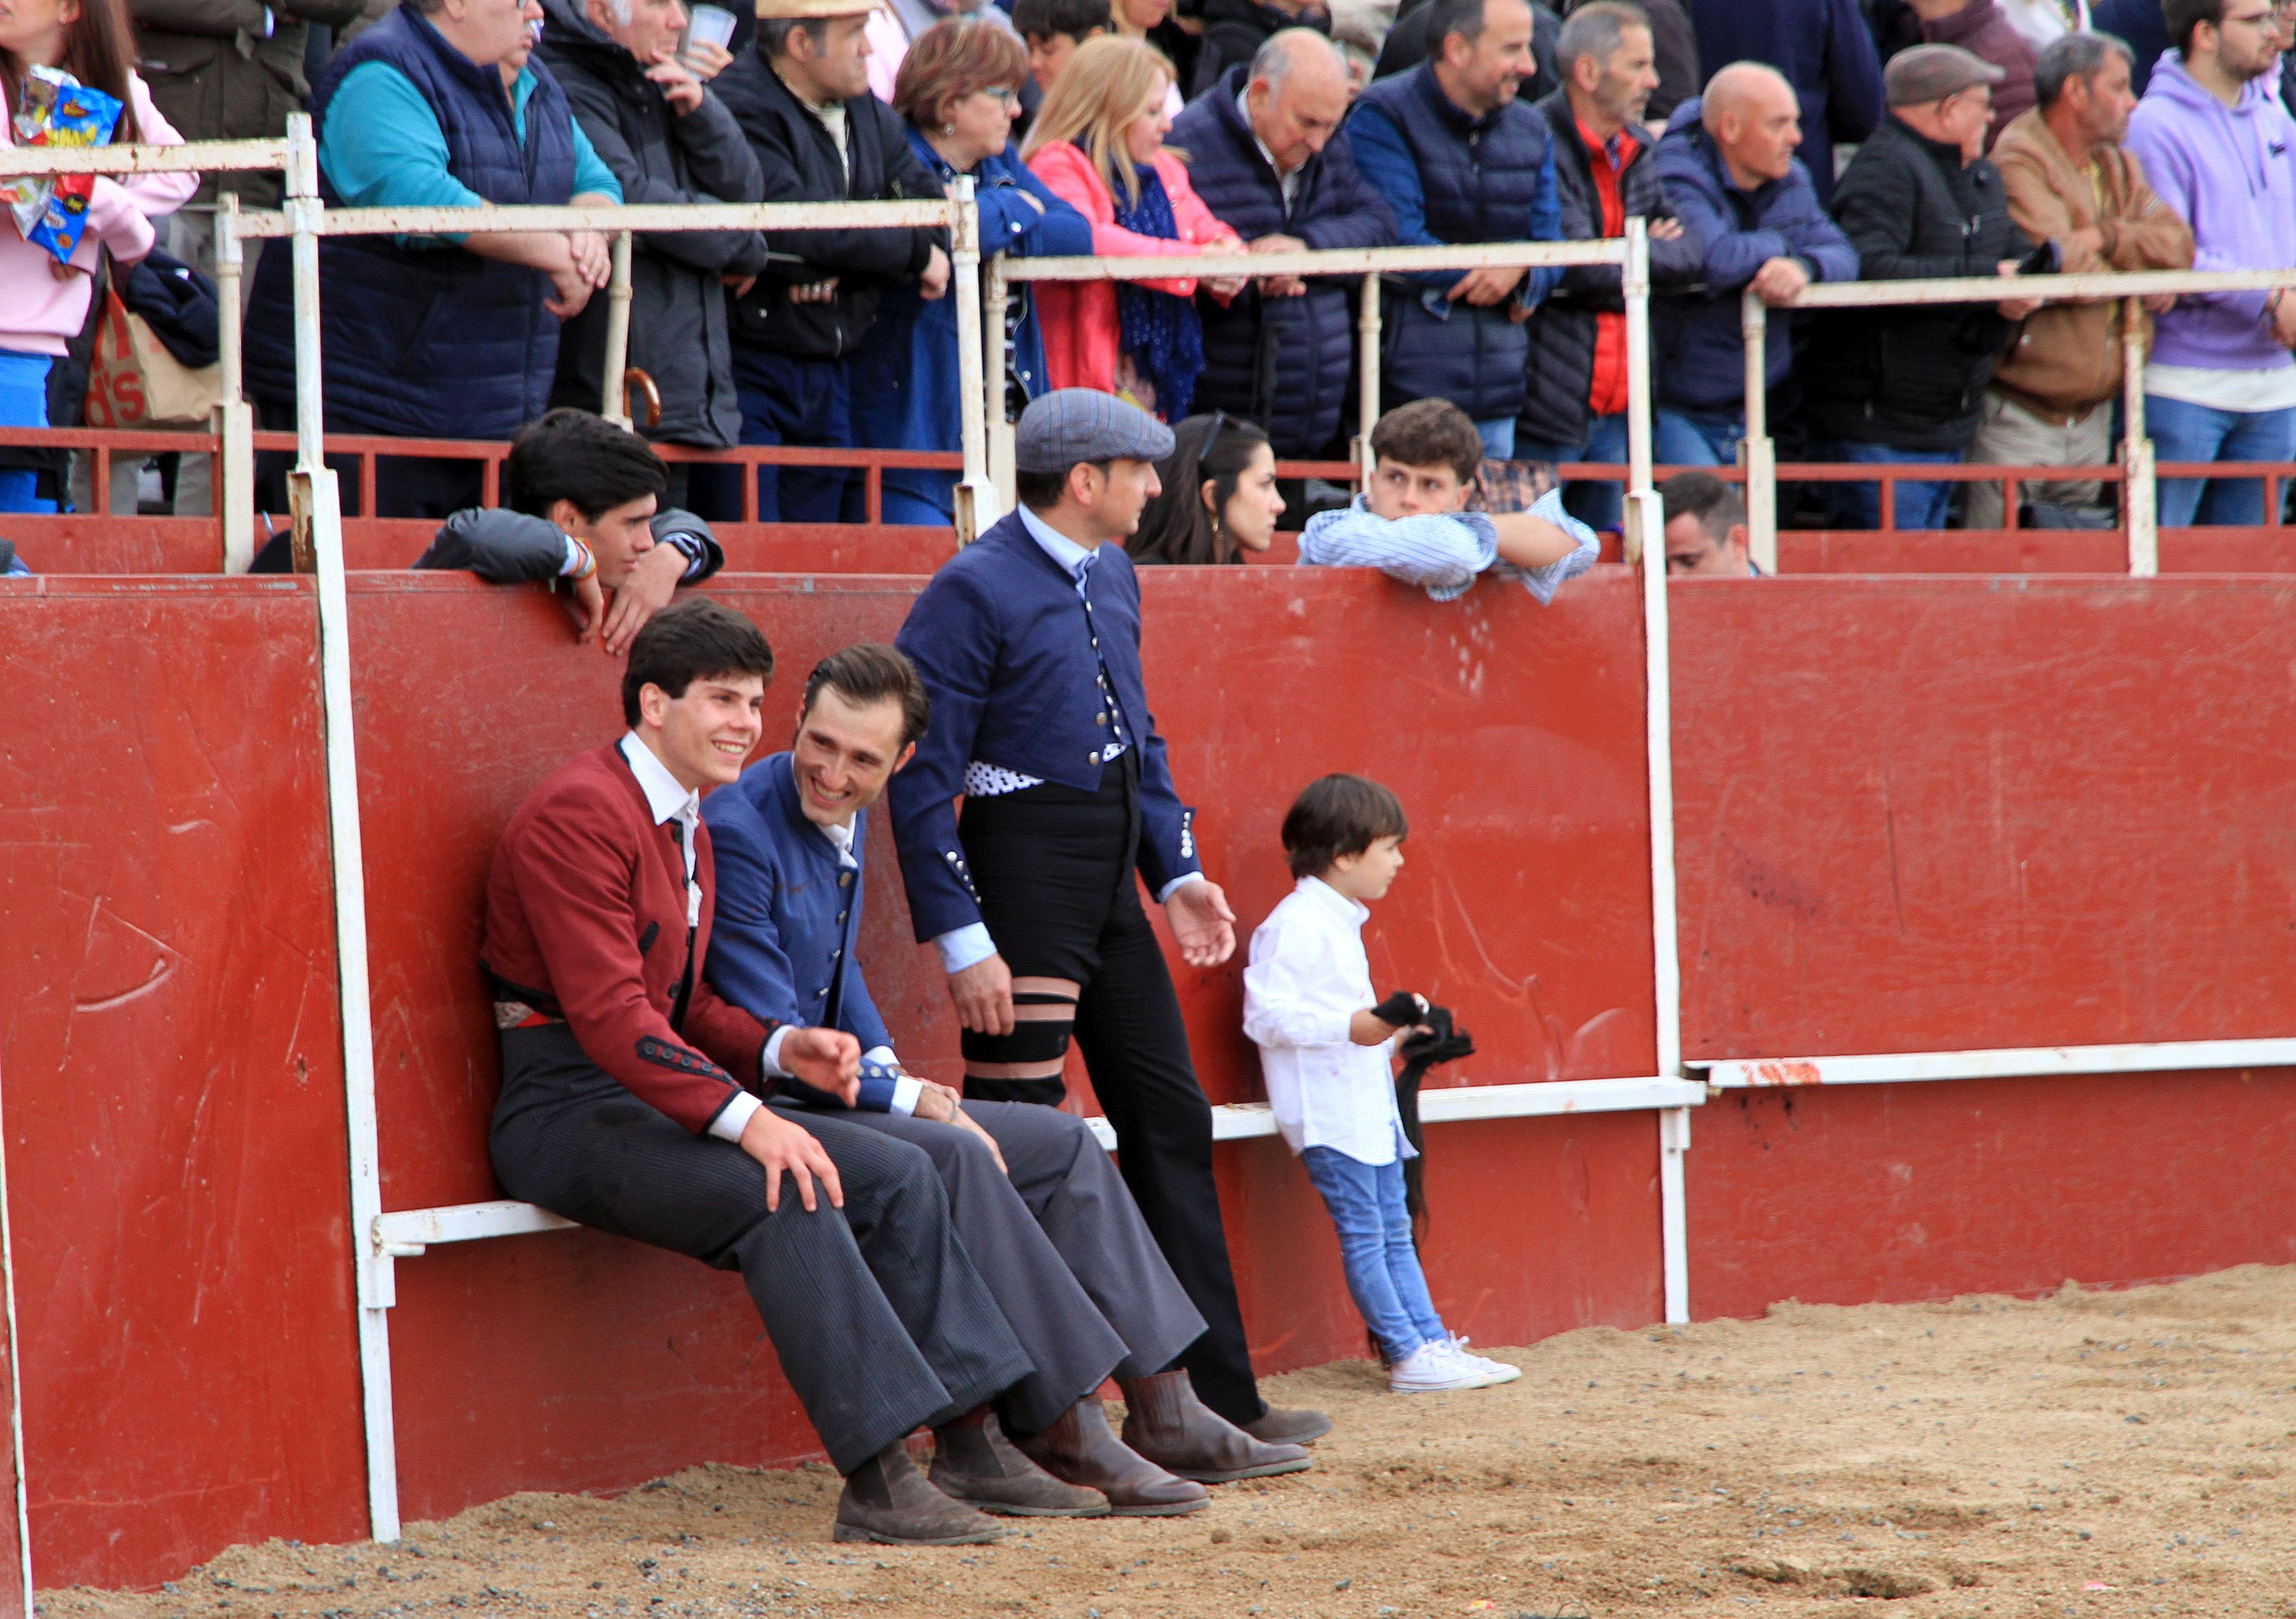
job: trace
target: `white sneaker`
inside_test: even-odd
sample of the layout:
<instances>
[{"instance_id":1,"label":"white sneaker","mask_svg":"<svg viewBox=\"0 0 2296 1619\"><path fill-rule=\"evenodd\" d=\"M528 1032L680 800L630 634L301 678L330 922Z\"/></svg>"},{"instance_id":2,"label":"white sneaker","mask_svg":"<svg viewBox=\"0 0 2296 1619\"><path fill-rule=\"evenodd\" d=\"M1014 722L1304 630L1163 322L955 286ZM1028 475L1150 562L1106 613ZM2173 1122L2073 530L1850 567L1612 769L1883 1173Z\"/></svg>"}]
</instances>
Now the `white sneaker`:
<instances>
[{"instance_id":1,"label":"white sneaker","mask_svg":"<svg viewBox=\"0 0 2296 1619\"><path fill-rule=\"evenodd\" d=\"M1431 1340L1390 1367L1390 1392L1404 1394L1479 1388L1490 1386L1491 1379L1478 1368L1464 1363L1447 1343Z\"/></svg>"},{"instance_id":2,"label":"white sneaker","mask_svg":"<svg viewBox=\"0 0 2296 1619\"><path fill-rule=\"evenodd\" d=\"M1521 1374L1519 1367L1473 1354L1467 1350L1469 1340L1466 1335L1454 1335L1448 1340L1453 1353L1461 1361L1482 1371L1489 1377L1493 1385L1503 1384L1516 1380Z\"/></svg>"}]
</instances>

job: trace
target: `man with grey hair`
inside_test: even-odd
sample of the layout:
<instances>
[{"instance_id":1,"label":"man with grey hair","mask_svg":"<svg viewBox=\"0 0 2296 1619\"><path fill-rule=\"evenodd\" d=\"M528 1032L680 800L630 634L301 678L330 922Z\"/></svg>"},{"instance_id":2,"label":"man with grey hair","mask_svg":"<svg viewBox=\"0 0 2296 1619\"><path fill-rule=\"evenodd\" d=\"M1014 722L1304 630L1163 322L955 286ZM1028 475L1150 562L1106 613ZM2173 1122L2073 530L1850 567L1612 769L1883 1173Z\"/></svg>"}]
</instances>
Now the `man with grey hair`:
<instances>
[{"instance_id":1,"label":"man with grey hair","mask_svg":"<svg viewBox=\"0 0 2296 1619\"><path fill-rule=\"evenodd\" d=\"M2136 157L2122 146L2134 107L2129 50L2110 35L2068 34L2041 52L2034 76L2038 106L2009 123L1993 151L2012 217L2030 239L2056 242L2067 274L2191 268L2194 255L2193 233L2184 221L2155 195ZM2123 382L2123 299L2046 305L2027 318L1988 387L1969 461L2000 465L2102 466L2110 459L2112 405ZM2087 507L2098 503L2102 487L2096 479L2030 483L2021 487L2024 498L2059 506ZM2001 485L1969 485L1965 517L1970 527L1997 527L2005 513ZM2164 313L2175 298L2162 294L2144 300L2149 314Z\"/></svg>"},{"instance_id":2,"label":"man with grey hair","mask_svg":"<svg viewBox=\"0 0 2296 1619\"><path fill-rule=\"evenodd\" d=\"M763 172L731 112L674 54L686 17L679 0L544 0L545 27L537 54L562 86L578 123L632 204L756 202L764 197ZM742 426L723 281L743 282L759 274L767 262L764 237L756 232L639 233L633 241L627 365L638 369L653 386L635 420L639 431L652 440L722 450L736 444ZM598 298L566 327L561 343L552 404L598 411L603 396L607 302ZM676 462L665 505L687 506L690 462ZM712 517L738 516L737 498L708 503Z\"/></svg>"},{"instance_id":3,"label":"man with grey hair","mask_svg":"<svg viewBox=\"0 0 2296 1619\"><path fill-rule=\"evenodd\" d=\"M1386 201L1358 172L1346 143L1333 140L1350 99L1345 64L1326 37L1308 29L1289 29L1269 37L1249 64L1234 66L1176 119L1170 142L1191 155L1191 181L1209 209L1244 236L1252 252L1379 247L1394 244L1397 231ZM1264 277L1224 307L1206 298L1201 306L1206 366L1197 386L1197 409L1224 411L1266 425L1279 456L1312 456L1325 450L1339 433L1351 361L1354 312L1350 282Z\"/></svg>"},{"instance_id":4,"label":"man with grey hair","mask_svg":"<svg viewBox=\"0 0 2296 1619\"><path fill-rule=\"evenodd\" d=\"M1650 220L1651 277L1656 289L1685 288L1700 279L1703 266L1698 243L1674 217L1649 155L1653 144L1640 120L1657 84L1654 35L1645 12L1628 0L1595 0L1572 11L1561 31L1556 57L1562 86L1533 109L1549 125L1564 241L1588 241L1622 237L1628 217ZM1527 397L1518 420L1516 457L1540 461L1617 462L1626 460L1628 374L1621 271L1616 265L1576 266L1564 272L1555 291L1528 319ZM1657 425L1657 460L1666 464L1711 464L1718 459L1702 436L1661 412ZM1620 485L1592 483L1573 485L1566 496L1571 513L1595 528L1613 527L1620 521Z\"/></svg>"}]
</instances>

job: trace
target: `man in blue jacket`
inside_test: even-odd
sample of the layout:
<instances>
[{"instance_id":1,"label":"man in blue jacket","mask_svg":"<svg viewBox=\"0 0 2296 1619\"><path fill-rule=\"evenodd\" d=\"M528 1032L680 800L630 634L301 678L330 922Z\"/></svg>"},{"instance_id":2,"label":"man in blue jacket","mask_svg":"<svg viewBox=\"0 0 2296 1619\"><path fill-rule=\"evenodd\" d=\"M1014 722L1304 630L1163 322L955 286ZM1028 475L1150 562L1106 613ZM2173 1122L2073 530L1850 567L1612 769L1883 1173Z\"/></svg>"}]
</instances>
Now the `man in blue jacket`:
<instances>
[{"instance_id":1,"label":"man in blue jacket","mask_svg":"<svg viewBox=\"0 0 2296 1619\"><path fill-rule=\"evenodd\" d=\"M1347 112L1349 92L1345 65L1327 38L1312 29L1294 28L1272 35L1249 64L1234 66L1176 119L1169 143L1191 156L1191 183L1216 216L1237 230L1254 252L1382 247L1396 241L1395 225L1386 202L1357 169L1346 142L1333 140ZM1200 301L1206 364L1195 394L1197 410L1218 410L1264 425L1279 457L1314 456L1329 448L1340 431L1353 357L1355 279L1266 278L1224 307L1208 298Z\"/></svg>"},{"instance_id":2,"label":"man in blue jacket","mask_svg":"<svg viewBox=\"0 0 2296 1619\"><path fill-rule=\"evenodd\" d=\"M1366 88L1349 119L1345 132L1356 163L1390 206L1403 245L1452 245L1562 239L1562 220L1549 127L1517 97L1532 72L1532 13L1525 0L1430 0L1431 53L1422 65ZM1490 457L1512 457L1518 414L1525 402L1527 344L1521 323L1555 283L1556 270L1493 266L1393 278L1383 312L1382 410L1427 396L1447 398L1474 419Z\"/></svg>"},{"instance_id":3,"label":"man in blue jacket","mask_svg":"<svg viewBox=\"0 0 2296 1619\"><path fill-rule=\"evenodd\" d=\"M929 729L931 705L915 667L894 648L864 643L824 658L808 679L792 749L755 764L703 807L717 860L719 910L707 977L730 1002L794 1026L831 1026L852 1034L865 1050L854 1106L792 1082L784 1087L852 1122L923 1148L945 1182L955 1229L1036 1370L997 1401L999 1419L1027 1453L1042 1456L1057 1478L1021 1460L977 1411L942 1427L939 1456L949 1458L952 1492L980 1509L1064 1516L1168 1516L1200 1509L1209 1501L1201 1483L1173 1476L1157 1460L1190 1472L1188 1435L1170 1424L1180 1402L1158 1399L1154 1378L1205 1329L1086 1121L1062 1109L976 1100L960 1105L955 1091L916 1079L903 1070L857 958L866 871L866 813ZM1111 1374L1128 1394L1125 1443L1110 1432L1096 1391Z\"/></svg>"},{"instance_id":4,"label":"man in blue jacket","mask_svg":"<svg viewBox=\"0 0 2296 1619\"><path fill-rule=\"evenodd\" d=\"M1862 142L1876 127L1885 110L1879 53L1857 0L1689 0L1702 59L1710 77L1727 65L1743 62L1769 64L1780 71L1798 100L1800 119L1814 144L1808 168L1821 207L1831 200L1834 179L1833 143Z\"/></svg>"},{"instance_id":5,"label":"man in blue jacket","mask_svg":"<svg viewBox=\"0 0 2296 1619\"><path fill-rule=\"evenodd\" d=\"M931 695L932 725L890 789L895 834L917 938L938 947L961 1022L968 1098L1059 1104L1072 1034L1119 1145L1123 1173L1147 1223L1209 1329L1175 1368L1176 1389L1191 1386L1227 1432L1204 1425L1207 1457L1237 1477L1266 1468L1331 1427L1318 1413L1268 1408L1259 1395L1231 1270L1212 1168L1210 1108L1194 1074L1171 976L1139 895L1136 871L1160 901L1189 965L1215 967L1234 953L1234 912L1197 862L1189 809L1179 799L1144 690L1137 579L1120 544L1159 487L1153 462L1173 452L1172 431L1128 403L1089 389L1058 389L1030 403L1015 431L1017 509L939 569L914 604L898 639Z\"/></svg>"},{"instance_id":6,"label":"man in blue jacket","mask_svg":"<svg viewBox=\"0 0 2296 1619\"><path fill-rule=\"evenodd\" d=\"M1779 73L1757 63L1734 63L1713 76L1703 96L1678 107L1657 151L1657 171L1669 203L1704 253L1703 290L1661 298L1654 302L1654 372L1659 404L1709 441L1716 464L1732 464L1743 430L1744 366L1740 299L1747 287L1771 307L1788 301L1813 281L1850 281L1858 278L1859 255L1817 200L1810 173L1794 154L1802 139L1795 92ZM1772 388L1784 380L1792 361L1791 319L1775 315L1767 326L1766 380Z\"/></svg>"}]
</instances>

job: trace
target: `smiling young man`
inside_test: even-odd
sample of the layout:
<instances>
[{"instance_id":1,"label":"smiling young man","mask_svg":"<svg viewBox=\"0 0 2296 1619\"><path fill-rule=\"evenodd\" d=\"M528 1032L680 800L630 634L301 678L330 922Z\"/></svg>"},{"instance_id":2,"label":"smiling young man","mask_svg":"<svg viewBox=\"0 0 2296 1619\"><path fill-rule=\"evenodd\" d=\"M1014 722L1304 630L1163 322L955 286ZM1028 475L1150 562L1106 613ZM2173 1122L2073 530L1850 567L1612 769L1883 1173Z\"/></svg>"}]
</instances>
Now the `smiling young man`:
<instances>
[{"instance_id":1,"label":"smiling young man","mask_svg":"<svg viewBox=\"0 0 2296 1619\"><path fill-rule=\"evenodd\" d=\"M957 1231L1037 1370L996 1403L997 1421L1057 1478L1015 1454L980 1410L939 1429L932 1482L982 1510L1041 1515L1175 1516L1208 1504L1202 1486L1174 1474L1198 1470L1186 1405L1157 1398L1152 1377L1203 1333L1205 1324L1157 1248L1119 1173L1080 1117L1020 1102L960 1101L955 1090L922 1081L903 1070L857 959L865 875L866 814L926 732L931 705L914 666L894 648L864 643L824 658L808 681L792 750L764 759L707 803L720 882L719 926L707 974L725 1000L784 1024L839 1028L865 1048L860 1089L852 1102L791 1085L819 1109L923 1148L941 1173ZM1110 1431L1096 1391L1113 1375L1136 1411L1123 1443Z\"/></svg>"},{"instance_id":2,"label":"smiling young man","mask_svg":"<svg viewBox=\"0 0 2296 1619\"><path fill-rule=\"evenodd\" d=\"M996 1523L928 1484L902 1447L908 1432L972 1410L1028 1378L1033 1368L954 1231L933 1164L920 1149L832 1116L764 1105L791 1076L849 1103L858 1085L858 1048L849 1034L765 1022L720 998L704 972L714 922L715 863L698 796L735 779L758 739L772 652L749 619L708 599L691 599L658 614L636 636L622 688L627 734L560 767L514 813L496 851L488 879L481 963L494 992L504 1069L489 1145L504 1190L577 1222L740 1271L790 1382L847 1484L836 1509L836 1540L956 1545L998 1538Z\"/></svg>"}]
</instances>

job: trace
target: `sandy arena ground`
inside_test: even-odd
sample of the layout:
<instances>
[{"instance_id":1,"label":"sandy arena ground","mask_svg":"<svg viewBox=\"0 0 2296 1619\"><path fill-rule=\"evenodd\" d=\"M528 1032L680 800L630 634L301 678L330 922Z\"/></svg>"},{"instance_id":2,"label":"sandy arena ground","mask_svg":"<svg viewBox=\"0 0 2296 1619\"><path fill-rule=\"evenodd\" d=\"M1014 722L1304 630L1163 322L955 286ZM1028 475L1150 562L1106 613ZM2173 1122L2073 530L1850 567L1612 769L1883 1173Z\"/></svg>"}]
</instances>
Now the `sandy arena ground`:
<instances>
[{"instance_id":1,"label":"sandy arena ground","mask_svg":"<svg viewBox=\"0 0 2296 1619\"><path fill-rule=\"evenodd\" d=\"M355 1619L416 1613L652 1619L678 1615L1016 1615L1033 1619L1197 1619L1201 1616L1738 1615L1759 1607L1792 1615L2296 1615L2296 1533L2288 1470L2296 1455L2296 1269L2250 1267L2164 1288L1907 1306L1776 1307L1766 1320L1630 1332L1589 1329L1504 1354L1526 1374L1501 1390L1403 1398L1387 1395L1368 1362L1342 1362L1279 1379L1279 1398L1324 1406L1338 1421L1311 1474L1216 1489L1211 1509L1186 1519L1029 1522L996 1547L907 1552L828 1542L834 1475L697 1468L611 1501L530 1493L411 1528L400 1546L234 1548L159 1593L48 1592L45 1619Z\"/></svg>"}]
</instances>

